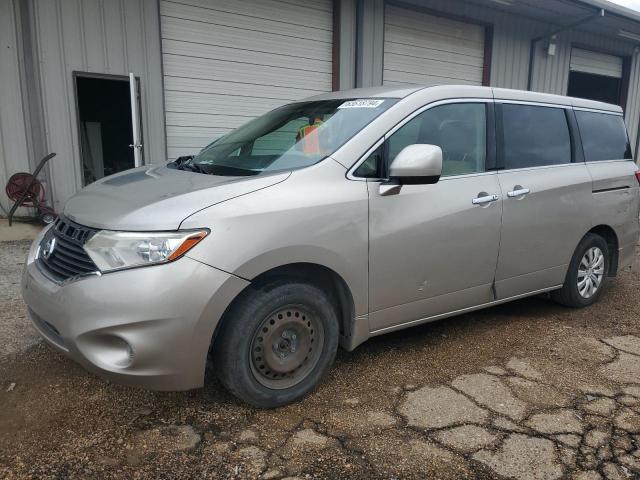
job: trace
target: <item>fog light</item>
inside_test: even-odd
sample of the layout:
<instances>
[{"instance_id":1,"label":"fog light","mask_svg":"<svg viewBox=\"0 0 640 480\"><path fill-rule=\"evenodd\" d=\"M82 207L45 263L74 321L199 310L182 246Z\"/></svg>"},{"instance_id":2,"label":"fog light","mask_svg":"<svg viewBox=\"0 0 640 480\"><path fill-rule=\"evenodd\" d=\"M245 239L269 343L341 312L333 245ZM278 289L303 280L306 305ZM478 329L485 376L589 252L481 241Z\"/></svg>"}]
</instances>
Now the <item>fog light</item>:
<instances>
[{"instance_id":1,"label":"fog light","mask_svg":"<svg viewBox=\"0 0 640 480\"><path fill-rule=\"evenodd\" d=\"M91 356L100 363L104 364L111 367L126 368L132 364L135 354L132 346L125 340L119 336L111 335L104 335L93 339Z\"/></svg>"}]
</instances>

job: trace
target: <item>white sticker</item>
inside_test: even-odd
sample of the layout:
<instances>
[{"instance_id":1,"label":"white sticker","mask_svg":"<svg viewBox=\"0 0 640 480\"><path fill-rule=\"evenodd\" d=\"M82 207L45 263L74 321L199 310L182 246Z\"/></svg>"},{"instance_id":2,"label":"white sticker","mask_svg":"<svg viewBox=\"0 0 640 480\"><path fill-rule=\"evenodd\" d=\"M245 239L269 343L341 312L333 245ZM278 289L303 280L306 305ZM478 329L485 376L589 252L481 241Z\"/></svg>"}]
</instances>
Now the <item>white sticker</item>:
<instances>
[{"instance_id":1,"label":"white sticker","mask_svg":"<svg viewBox=\"0 0 640 480\"><path fill-rule=\"evenodd\" d=\"M346 108L376 108L381 105L384 101L384 99L359 99L355 100L346 101L338 107L339 109Z\"/></svg>"}]
</instances>

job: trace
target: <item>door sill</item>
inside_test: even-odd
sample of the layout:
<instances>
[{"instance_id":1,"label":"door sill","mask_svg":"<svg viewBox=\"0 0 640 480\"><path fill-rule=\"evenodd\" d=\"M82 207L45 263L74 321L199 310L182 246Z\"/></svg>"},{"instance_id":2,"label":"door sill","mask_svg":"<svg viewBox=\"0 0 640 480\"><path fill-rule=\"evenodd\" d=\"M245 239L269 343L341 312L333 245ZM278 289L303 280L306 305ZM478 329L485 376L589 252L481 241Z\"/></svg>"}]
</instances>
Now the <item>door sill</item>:
<instances>
[{"instance_id":1,"label":"door sill","mask_svg":"<svg viewBox=\"0 0 640 480\"><path fill-rule=\"evenodd\" d=\"M517 295L502 299L500 299L470 307L432 316L419 319L371 331L369 336L375 336L393 331L402 329L421 324L430 322L449 317L458 315L472 311L478 310L505 303L522 298L539 294L555 290L562 288L562 284Z\"/></svg>"}]
</instances>

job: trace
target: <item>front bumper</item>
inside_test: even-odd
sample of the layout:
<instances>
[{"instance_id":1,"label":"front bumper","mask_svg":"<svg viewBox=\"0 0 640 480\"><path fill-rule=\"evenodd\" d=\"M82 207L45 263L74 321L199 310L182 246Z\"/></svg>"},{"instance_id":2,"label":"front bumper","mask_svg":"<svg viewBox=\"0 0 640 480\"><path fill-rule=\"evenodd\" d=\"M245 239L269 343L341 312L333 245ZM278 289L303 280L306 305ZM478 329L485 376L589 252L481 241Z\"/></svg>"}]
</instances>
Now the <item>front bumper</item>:
<instances>
[{"instance_id":1,"label":"front bumper","mask_svg":"<svg viewBox=\"0 0 640 480\"><path fill-rule=\"evenodd\" d=\"M206 361L211 339L220 318L231 301L248 285L247 281L187 257L168 264L127 270L89 277L61 285L53 282L43 275L34 262L35 246L40 242L37 238L29 255L22 280L22 292L32 322L43 338L55 348L100 376L119 383L139 385L158 390L185 390L203 386Z\"/></svg>"}]
</instances>

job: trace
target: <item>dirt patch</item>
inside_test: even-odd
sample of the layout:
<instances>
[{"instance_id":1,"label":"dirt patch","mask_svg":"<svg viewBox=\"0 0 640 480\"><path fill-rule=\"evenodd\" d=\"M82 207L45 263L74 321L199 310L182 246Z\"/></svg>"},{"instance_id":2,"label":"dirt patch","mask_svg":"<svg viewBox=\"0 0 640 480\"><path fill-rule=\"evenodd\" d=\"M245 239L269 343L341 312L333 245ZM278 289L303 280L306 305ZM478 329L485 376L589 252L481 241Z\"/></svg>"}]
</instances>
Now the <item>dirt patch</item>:
<instances>
[{"instance_id":1,"label":"dirt patch","mask_svg":"<svg viewBox=\"0 0 640 480\"><path fill-rule=\"evenodd\" d=\"M302 402L275 410L257 410L240 403L213 380L205 389L180 393L158 393L111 384L95 377L35 339L19 296L19 278L28 242L0 243L0 283L3 309L0 313L0 334L9 347L0 361L0 478L283 478L289 476L320 478L494 478L499 475L521 478L601 478L631 478L640 476L640 304L636 299L640 286L639 273L625 272L610 281L598 304L583 310L566 309L541 296L372 339L351 353L341 352L327 380Z\"/></svg>"}]
</instances>

